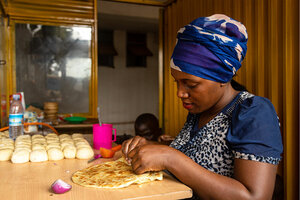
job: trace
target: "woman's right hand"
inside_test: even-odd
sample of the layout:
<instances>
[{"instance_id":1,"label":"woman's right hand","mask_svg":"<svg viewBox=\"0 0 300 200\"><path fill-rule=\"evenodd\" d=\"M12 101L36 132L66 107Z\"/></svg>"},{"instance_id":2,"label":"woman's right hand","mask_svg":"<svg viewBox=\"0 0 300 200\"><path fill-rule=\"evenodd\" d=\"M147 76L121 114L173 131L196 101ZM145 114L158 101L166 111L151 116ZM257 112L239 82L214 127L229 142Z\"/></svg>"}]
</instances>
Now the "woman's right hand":
<instances>
[{"instance_id":1,"label":"woman's right hand","mask_svg":"<svg viewBox=\"0 0 300 200\"><path fill-rule=\"evenodd\" d=\"M170 145L170 144L175 138L172 136L164 134L164 135L159 136L158 141L158 142L163 144Z\"/></svg>"},{"instance_id":2,"label":"woman's right hand","mask_svg":"<svg viewBox=\"0 0 300 200\"><path fill-rule=\"evenodd\" d=\"M126 159L130 164L131 160L128 159L128 155L131 151L137 147L144 145L151 143L150 142L144 138L139 136L136 136L123 142L122 147L122 151Z\"/></svg>"}]
</instances>

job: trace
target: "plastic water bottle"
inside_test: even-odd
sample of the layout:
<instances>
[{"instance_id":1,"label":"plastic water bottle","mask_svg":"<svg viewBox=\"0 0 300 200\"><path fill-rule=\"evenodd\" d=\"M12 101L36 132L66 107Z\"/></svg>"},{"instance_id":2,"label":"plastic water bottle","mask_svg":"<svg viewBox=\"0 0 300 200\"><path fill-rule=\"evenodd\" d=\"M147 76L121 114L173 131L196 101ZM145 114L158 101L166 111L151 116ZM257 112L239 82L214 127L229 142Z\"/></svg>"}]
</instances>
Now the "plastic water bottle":
<instances>
[{"instance_id":1,"label":"plastic water bottle","mask_svg":"<svg viewBox=\"0 0 300 200\"><path fill-rule=\"evenodd\" d=\"M9 114L9 136L10 138L15 140L17 136L22 135L23 135L23 122L24 110L22 104L20 100L20 96L18 95L13 95L13 99L12 103L10 107Z\"/></svg>"}]
</instances>

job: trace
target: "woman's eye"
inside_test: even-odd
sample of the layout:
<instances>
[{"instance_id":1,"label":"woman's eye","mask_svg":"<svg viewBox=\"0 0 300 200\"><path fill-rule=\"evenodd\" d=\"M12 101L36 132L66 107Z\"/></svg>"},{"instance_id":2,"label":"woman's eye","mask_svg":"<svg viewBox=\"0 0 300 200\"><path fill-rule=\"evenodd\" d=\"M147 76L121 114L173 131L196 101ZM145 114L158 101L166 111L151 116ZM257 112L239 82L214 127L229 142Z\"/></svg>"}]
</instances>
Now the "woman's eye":
<instances>
[{"instance_id":1,"label":"woman's eye","mask_svg":"<svg viewBox=\"0 0 300 200\"><path fill-rule=\"evenodd\" d=\"M187 87L193 89L191 88L195 88L198 84L188 84Z\"/></svg>"}]
</instances>

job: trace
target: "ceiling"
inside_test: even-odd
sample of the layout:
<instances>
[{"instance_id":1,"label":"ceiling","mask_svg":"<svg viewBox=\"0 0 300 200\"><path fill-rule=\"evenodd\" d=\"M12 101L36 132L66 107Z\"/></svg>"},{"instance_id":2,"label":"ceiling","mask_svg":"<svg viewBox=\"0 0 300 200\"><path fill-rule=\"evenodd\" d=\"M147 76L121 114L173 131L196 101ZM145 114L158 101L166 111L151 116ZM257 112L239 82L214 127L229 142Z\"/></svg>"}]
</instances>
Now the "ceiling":
<instances>
[{"instance_id":1,"label":"ceiling","mask_svg":"<svg viewBox=\"0 0 300 200\"><path fill-rule=\"evenodd\" d=\"M149 19L126 16L114 15L104 14L100 14L98 15L99 27L97 27L101 29L118 30L124 30L136 32L158 32L158 20Z\"/></svg>"},{"instance_id":2,"label":"ceiling","mask_svg":"<svg viewBox=\"0 0 300 200\"><path fill-rule=\"evenodd\" d=\"M174 0L145 0L147 1L143 0L102 0L102 1L119 2L126 3L139 4L144 5L161 6L165 6Z\"/></svg>"},{"instance_id":3,"label":"ceiling","mask_svg":"<svg viewBox=\"0 0 300 200\"><path fill-rule=\"evenodd\" d=\"M119 30L123 30L135 32L158 32L159 7L146 5L129 4L112 0L108 1L102 1L102 3L99 3L98 14L98 28L100 29ZM163 0L155 0L161 2L165 0Z\"/></svg>"}]
</instances>

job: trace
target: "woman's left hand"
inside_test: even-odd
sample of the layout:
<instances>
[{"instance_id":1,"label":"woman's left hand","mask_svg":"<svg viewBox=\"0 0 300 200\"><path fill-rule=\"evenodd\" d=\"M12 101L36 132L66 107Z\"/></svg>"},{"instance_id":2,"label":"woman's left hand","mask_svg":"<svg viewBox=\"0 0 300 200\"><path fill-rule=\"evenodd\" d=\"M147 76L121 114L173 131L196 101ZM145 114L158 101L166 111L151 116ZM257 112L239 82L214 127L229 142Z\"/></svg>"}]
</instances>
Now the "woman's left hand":
<instances>
[{"instance_id":1,"label":"woman's left hand","mask_svg":"<svg viewBox=\"0 0 300 200\"><path fill-rule=\"evenodd\" d=\"M131 164L134 172L138 174L141 174L148 171L160 171L166 169L166 166L168 158L174 149L165 145L155 145L149 144L151 145L145 145L137 147L131 151L129 152L128 156L131 160Z\"/></svg>"}]
</instances>

